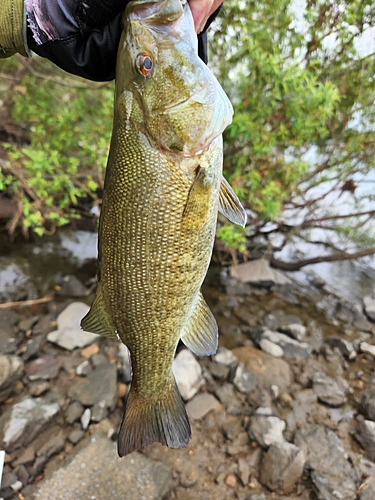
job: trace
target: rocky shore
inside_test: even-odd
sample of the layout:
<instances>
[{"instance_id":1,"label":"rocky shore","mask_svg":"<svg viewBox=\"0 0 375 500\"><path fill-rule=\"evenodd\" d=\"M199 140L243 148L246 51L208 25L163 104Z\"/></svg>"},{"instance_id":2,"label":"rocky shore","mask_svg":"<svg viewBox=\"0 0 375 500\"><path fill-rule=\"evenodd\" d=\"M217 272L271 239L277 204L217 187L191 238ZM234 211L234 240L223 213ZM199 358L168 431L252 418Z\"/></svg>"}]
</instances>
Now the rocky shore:
<instances>
[{"instance_id":1,"label":"rocky shore","mask_svg":"<svg viewBox=\"0 0 375 500\"><path fill-rule=\"evenodd\" d=\"M375 500L375 299L369 295L361 304L349 303L329 293L321 280L311 280L310 286L303 286L274 271L262 262L253 261L229 270L211 269L203 292L218 321L220 334L220 349L212 358L197 358L183 346L179 348L173 369L192 424L193 438L185 449L171 450L155 444L120 460L117 456L115 444L131 376L127 349L118 342L80 331L79 322L88 309L87 287L71 275L61 278L53 301L22 308L0 308L0 446L6 453L0 499L46 500L133 499L174 500Z\"/></svg>"}]
</instances>

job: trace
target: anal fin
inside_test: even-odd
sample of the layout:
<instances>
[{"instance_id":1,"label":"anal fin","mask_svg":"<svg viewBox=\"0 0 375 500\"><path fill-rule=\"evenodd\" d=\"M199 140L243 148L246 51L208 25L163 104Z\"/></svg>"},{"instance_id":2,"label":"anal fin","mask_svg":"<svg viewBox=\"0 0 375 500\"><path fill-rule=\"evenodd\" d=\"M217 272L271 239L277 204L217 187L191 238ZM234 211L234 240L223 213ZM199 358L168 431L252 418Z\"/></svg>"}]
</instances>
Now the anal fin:
<instances>
[{"instance_id":1,"label":"anal fin","mask_svg":"<svg viewBox=\"0 0 375 500\"><path fill-rule=\"evenodd\" d=\"M229 219L230 221L243 227L245 227L247 220L247 215L240 201L230 185L224 177L222 177L219 196L219 212Z\"/></svg>"},{"instance_id":2,"label":"anal fin","mask_svg":"<svg viewBox=\"0 0 375 500\"><path fill-rule=\"evenodd\" d=\"M86 315L81 321L81 328L86 331L104 336L113 338L117 338L116 331L110 316L109 312L107 310L104 299L102 293L102 288L99 282L97 289L94 301L89 311Z\"/></svg>"},{"instance_id":3,"label":"anal fin","mask_svg":"<svg viewBox=\"0 0 375 500\"><path fill-rule=\"evenodd\" d=\"M184 331L181 336L182 342L194 353L199 356L205 356L214 354L216 352L218 343L218 329L216 321L211 311L205 301L201 293L199 293L198 300L194 310L188 321Z\"/></svg>"}]
</instances>

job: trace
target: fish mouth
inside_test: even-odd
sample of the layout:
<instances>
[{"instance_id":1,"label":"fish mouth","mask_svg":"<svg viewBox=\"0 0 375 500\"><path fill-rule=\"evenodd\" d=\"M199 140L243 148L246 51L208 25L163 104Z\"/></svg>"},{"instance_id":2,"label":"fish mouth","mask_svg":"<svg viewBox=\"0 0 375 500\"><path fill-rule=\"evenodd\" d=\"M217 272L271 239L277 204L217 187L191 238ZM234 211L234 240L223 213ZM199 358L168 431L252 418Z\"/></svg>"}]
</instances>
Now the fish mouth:
<instances>
[{"instance_id":1,"label":"fish mouth","mask_svg":"<svg viewBox=\"0 0 375 500\"><path fill-rule=\"evenodd\" d=\"M183 7L187 0L182 1L178 0L151 0L147 2L143 0L133 0L130 4L129 9L131 9L131 18L148 24L169 24L174 22L180 18L183 11Z\"/></svg>"}]
</instances>

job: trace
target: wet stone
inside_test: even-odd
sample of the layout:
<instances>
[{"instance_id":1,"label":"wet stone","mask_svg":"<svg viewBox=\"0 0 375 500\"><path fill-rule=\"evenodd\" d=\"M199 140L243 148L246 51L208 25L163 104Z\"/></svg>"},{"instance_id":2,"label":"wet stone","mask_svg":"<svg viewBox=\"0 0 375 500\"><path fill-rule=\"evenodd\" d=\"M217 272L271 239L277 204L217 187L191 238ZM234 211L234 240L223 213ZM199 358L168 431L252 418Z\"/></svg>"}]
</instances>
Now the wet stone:
<instances>
[{"instance_id":1,"label":"wet stone","mask_svg":"<svg viewBox=\"0 0 375 500\"><path fill-rule=\"evenodd\" d=\"M55 471L51 478L39 484L35 496L35 500L78 500L96 500L108 498L119 499L131 499L160 500L169 491L172 486L171 474L168 468L160 462L156 462L139 453L134 453L121 459L117 456L116 445L104 437L97 435L91 438L68 465Z\"/></svg>"},{"instance_id":2,"label":"wet stone","mask_svg":"<svg viewBox=\"0 0 375 500\"><path fill-rule=\"evenodd\" d=\"M180 392L183 399L187 401L191 399L198 391L199 389L204 383L201 366L199 364L192 353L187 349L182 349L177 355L173 361L172 369Z\"/></svg>"},{"instance_id":3,"label":"wet stone","mask_svg":"<svg viewBox=\"0 0 375 500\"><path fill-rule=\"evenodd\" d=\"M359 442L365 451L367 456L370 460L375 461L375 422L368 420L364 420L359 422L356 433L356 438Z\"/></svg>"},{"instance_id":4,"label":"wet stone","mask_svg":"<svg viewBox=\"0 0 375 500\"><path fill-rule=\"evenodd\" d=\"M29 364L26 368L26 372L27 376L31 381L43 379L43 380L47 380L55 378L58 374L61 367L61 361L54 357L49 355L47 355L36 359Z\"/></svg>"},{"instance_id":5,"label":"wet stone","mask_svg":"<svg viewBox=\"0 0 375 500\"><path fill-rule=\"evenodd\" d=\"M218 410L221 406L217 399L211 394L207 393L202 393L197 395L187 403L186 408L189 417L193 420L198 420L202 418L206 415L211 411Z\"/></svg>"},{"instance_id":6,"label":"wet stone","mask_svg":"<svg viewBox=\"0 0 375 500\"><path fill-rule=\"evenodd\" d=\"M112 408L115 406L117 399L117 371L115 366L109 363L107 363L99 366L88 375L87 378L79 379L71 388L68 393L69 397L81 403L85 406L92 406L105 399L107 407Z\"/></svg>"},{"instance_id":7,"label":"wet stone","mask_svg":"<svg viewBox=\"0 0 375 500\"><path fill-rule=\"evenodd\" d=\"M35 398L26 397L17 403L4 413L0 418L0 445L10 451L16 447L25 446L35 438L45 426L48 423L56 416L60 409L60 402L56 401L50 397L47 396L43 398Z\"/></svg>"},{"instance_id":8,"label":"wet stone","mask_svg":"<svg viewBox=\"0 0 375 500\"><path fill-rule=\"evenodd\" d=\"M293 489L297 481L301 478L306 460L303 451L298 447L290 443L285 442L281 443L272 443L262 460L260 468L260 481L266 486L273 491L280 490L284 493L290 493Z\"/></svg>"},{"instance_id":9,"label":"wet stone","mask_svg":"<svg viewBox=\"0 0 375 500\"><path fill-rule=\"evenodd\" d=\"M66 419L69 424L71 424L78 420L82 415L84 411L84 406L80 403L77 401L75 401L69 405L67 409L66 415Z\"/></svg>"},{"instance_id":10,"label":"wet stone","mask_svg":"<svg viewBox=\"0 0 375 500\"><path fill-rule=\"evenodd\" d=\"M312 378L313 390L316 395L318 400L331 406L336 407L342 406L346 402L346 398L345 391L340 387L336 381L321 372L317 372Z\"/></svg>"},{"instance_id":11,"label":"wet stone","mask_svg":"<svg viewBox=\"0 0 375 500\"><path fill-rule=\"evenodd\" d=\"M284 421L275 416L269 415L255 414L250 419L248 431L250 439L255 441L264 448L268 448L271 444L276 443L284 442L283 432L285 429L286 425Z\"/></svg>"},{"instance_id":12,"label":"wet stone","mask_svg":"<svg viewBox=\"0 0 375 500\"><path fill-rule=\"evenodd\" d=\"M227 380L228 377L230 372L230 368L229 367L219 363L214 362L210 362L208 366L208 368L213 377L218 380L223 381Z\"/></svg>"},{"instance_id":13,"label":"wet stone","mask_svg":"<svg viewBox=\"0 0 375 500\"><path fill-rule=\"evenodd\" d=\"M80 302L75 302L66 307L59 315L57 319L57 330L52 332L47 335L47 340L58 345L63 348L68 350L72 350L76 348L81 348L86 346L98 339L98 335L81 330L80 325L82 318L86 315L90 308L85 304Z\"/></svg>"}]
</instances>

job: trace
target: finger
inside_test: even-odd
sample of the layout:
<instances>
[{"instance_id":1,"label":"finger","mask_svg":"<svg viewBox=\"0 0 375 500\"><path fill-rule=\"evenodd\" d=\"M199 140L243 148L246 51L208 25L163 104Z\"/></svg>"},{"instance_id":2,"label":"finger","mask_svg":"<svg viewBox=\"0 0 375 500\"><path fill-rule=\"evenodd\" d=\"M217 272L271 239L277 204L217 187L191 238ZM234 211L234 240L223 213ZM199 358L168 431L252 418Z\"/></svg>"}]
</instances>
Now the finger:
<instances>
[{"instance_id":1,"label":"finger","mask_svg":"<svg viewBox=\"0 0 375 500\"><path fill-rule=\"evenodd\" d=\"M223 0L189 0L190 7L193 15L195 29L197 33L200 33L203 29L209 17L221 4Z\"/></svg>"}]
</instances>

